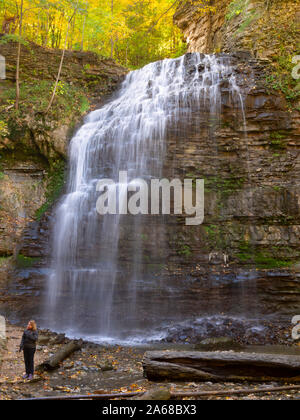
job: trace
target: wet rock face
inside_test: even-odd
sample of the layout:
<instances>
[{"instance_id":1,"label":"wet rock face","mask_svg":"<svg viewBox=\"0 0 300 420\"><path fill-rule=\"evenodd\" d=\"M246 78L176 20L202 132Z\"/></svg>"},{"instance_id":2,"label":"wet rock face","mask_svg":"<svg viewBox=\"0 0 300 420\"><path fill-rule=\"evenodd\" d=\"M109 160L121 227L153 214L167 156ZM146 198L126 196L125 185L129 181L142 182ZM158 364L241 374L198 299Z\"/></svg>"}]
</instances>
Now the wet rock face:
<instances>
[{"instance_id":1,"label":"wet rock face","mask_svg":"<svg viewBox=\"0 0 300 420\"><path fill-rule=\"evenodd\" d=\"M275 93L271 93L264 87L265 61L252 59L247 53L236 53L231 55L233 70L244 97L245 125L241 111L231 101L226 82L222 85L222 105L220 121L205 111L194 110L192 119L182 119L177 126L172 128L168 138L168 159L165 165L166 177L170 176L169 168L174 177L205 179L205 219L201 226L185 226L184 218L170 218L168 228L169 249L168 264L170 272L194 277L193 291L201 301L201 308L210 313L216 308L222 308L227 313L244 313L292 316L300 311L299 275L279 270L299 261L299 184L300 180L299 165L299 113L288 110L284 99ZM245 274L244 280L232 270L235 265L242 267L249 266L270 271L257 272L252 278Z\"/></svg>"},{"instance_id":2,"label":"wet rock face","mask_svg":"<svg viewBox=\"0 0 300 420\"><path fill-rule=\"evenodd\" d=\"M230 56L234 74L243 96L244 102L243 109L232 102L225 79L221 85L221 106L220 117L213 115L204 109L194 109L192 118L181 119L177 125L170 130L168 141L168 159L165 164L166 175L170 175L167 168L172 168L172 174L184 178L202 178L205 182L205 219L203 225L194 227L183 226L184 222L171 224L169 236L173 251L177 249L177 258L181 248L187 247L186 260L200 263L224 264L228 260L243 263L251 262L266 268L272 268L272 258L284 261L296 261L299 257L299 192L298 184L300 177L298 160L299 148L299 114L288 110L284 99L276 94L269 94L263 84L264 74L264 61L250 59L245 53L237 53Z\"/></svg>"}]
</instances>

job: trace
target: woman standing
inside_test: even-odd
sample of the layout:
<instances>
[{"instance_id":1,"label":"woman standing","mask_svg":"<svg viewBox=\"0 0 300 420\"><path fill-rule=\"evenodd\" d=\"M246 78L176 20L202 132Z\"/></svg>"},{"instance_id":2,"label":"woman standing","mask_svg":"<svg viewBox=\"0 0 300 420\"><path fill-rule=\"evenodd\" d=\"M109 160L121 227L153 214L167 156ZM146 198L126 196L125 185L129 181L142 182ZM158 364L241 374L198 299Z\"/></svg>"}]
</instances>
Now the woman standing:
<instances>
[{"instance_id":1,"label":"woman standing","mask_svg":"<svg viewBox=\"0 0 300 420\"><path fill-rule=\"evenodd\" d=\"M34 320L28 322L26 330L24 331L20 345L20 351L23 350L26 373L24 374L23 379L33 379L34 369L34 356L36 349L36 345L38 338L37 326Z\"/></svg>"}]
</instances>

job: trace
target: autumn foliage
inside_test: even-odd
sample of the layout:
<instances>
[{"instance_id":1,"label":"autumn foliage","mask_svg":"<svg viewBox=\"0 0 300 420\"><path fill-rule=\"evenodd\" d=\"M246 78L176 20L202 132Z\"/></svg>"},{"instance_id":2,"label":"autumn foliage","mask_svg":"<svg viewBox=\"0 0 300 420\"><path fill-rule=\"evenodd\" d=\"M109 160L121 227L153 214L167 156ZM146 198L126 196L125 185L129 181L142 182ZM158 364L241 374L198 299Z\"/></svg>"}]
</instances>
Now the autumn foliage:
<instances>
[{"instance_id":1,"label":"autumn foliage","mask_svg":"<svg viewBox=\"0 0 300 420\"><path fill-rule=\"evenodd\" d=\"M95 51L103 56L112 57L118 62L128 67L137 68L151 61L167 57L174 57L182 54L185 50L185 44L179 30L173 23L173 14L183 0L58 0L0 0L0 28L1 32L17 38L19 34L20 22L22 16L22 39L33 41L47 48L64 48L67 33L67 49ZM199 10L207 10L207 0L189 0L199 5Z\"/></svg>"}]
</instances>

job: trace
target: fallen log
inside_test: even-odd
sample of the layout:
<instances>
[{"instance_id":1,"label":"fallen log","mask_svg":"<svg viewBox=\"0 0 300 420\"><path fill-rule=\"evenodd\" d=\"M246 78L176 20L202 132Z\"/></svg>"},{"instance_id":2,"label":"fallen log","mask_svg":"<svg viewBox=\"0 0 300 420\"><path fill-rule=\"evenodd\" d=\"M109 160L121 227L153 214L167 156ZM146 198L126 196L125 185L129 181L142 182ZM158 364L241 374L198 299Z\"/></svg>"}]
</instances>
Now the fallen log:
<instances>
[{"instance_id":1,"label":"fallen log","mask_svg":"<svg viewBox=\"0 0 300 420\"><path fill-rule=\"evenodd\" d=\"M169 397L167 399L181 398L188 397L206 397L213 396L236 395L245 395L263 393L274 393L286 391L300 391L300 385L290 385L292 386L270 387L259 388L253 389L249 388L245 389L233 389L227 390L190 392L176 392L170 393L170 398ZM74 395L64 395L43 397L29 398L21 399L24 400L70 400L75 399L107 400L111 399L122 398L128 399L126 398L135 399L131 397L143 397L139 399L145 399L147 392L133 392L131 393L126 393L98 394L94 394L82 395L78 394Z\"/></svg>"},{"instance_id":2,"label":"fallen log","mask_svg":"<svg viewBox=\"0 0 300 420\"><path fill-rule=\"evenodd\" d=\"M276 393L286 391L300 391L300 385L294 385L290 386L269 387L250 389L252 388L242 389L235 389L211 391L187 392L179 392L171 394L172 397L180 398L189 397L200 397L219 396L242 395L257 394L272 393Z\"/></svg>"},{"instance_id":3,"label":"fallen log","mask_svg":"<svg viewBox=\"0 0 300 420\"><path fill-rule=\"evenodd\" d=\"M85 400L85 399L92 400L106 400L120 398L129 398L143 394L143 392L133 392L129 393L125 393L105 394L98 394L78 395L80 394L74 395L67 395L49 396L33 398L23 398L20 400L80 400L78 399Z\"/></svg>"},{"instance_id":4,"label":"fallen log","mask_svg":"<svg viewBox=\"0 0 300 420\"><path fill-rule=\"evenodd\" d=\"M53 370L59 367L60 363L68 357L74 352L78 350L82 347L82 342L81 340L79 341L72 341L65 345L57 352L47 360L42 363L36 367L36 371L43 372L41 371Z\"/></svg>"},{"instance_id":5,"label":"fallen log","mask_svg":"<svg viewBox=\"0 0 300 420\"><path fill-rule=\"evenodd\" d=\"M143 361L144 376L150 380L183 380L224 382L225 381L251 381L266 382L271 381L300 382L300 355L282 355L255 353L235 352L231 351L219 352L214 352L162 351L150 351L145 353Z\"/></svg>"}]
</instances>

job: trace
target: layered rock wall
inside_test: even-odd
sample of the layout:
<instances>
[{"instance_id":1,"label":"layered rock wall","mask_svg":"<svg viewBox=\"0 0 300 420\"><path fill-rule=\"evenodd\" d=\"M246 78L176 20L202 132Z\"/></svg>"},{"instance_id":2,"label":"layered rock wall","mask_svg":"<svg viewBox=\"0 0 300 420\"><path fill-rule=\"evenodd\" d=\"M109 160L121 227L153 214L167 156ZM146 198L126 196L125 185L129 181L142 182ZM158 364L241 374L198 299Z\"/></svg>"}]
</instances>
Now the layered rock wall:
<instances>
[{"instance_id":1,"label":"layered rock wall","mask_svg":"<svg viewBox=\"0 0 300 420\"><path fill-rule=\"evenodd\" d=\"M288 54L295 54L299 45L300 5L298 0L270 0L269 2L260 0L215 0L210 3L217 9L214 13L199 13L199 6L193 2L183 2L174 15L174 22L182 30L186 40L189 52L200 52L204 53L223 52L250 51L256 58L266 58L271 60L283 51Z\"/></svg>"}]
</instances>

